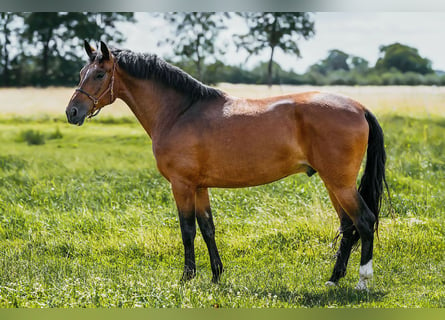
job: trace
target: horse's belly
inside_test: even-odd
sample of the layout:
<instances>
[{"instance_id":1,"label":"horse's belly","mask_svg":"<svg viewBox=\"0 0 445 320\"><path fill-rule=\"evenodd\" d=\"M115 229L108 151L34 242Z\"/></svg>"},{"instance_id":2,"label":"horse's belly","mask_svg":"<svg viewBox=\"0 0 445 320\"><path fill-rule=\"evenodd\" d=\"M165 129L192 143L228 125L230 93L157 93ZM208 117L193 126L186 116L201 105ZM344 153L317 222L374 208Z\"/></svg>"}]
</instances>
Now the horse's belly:
<instances>
[{"instance_id":1,"label":"horse's belly","mask_svg":"<svg viewBox=\"0 0 445 320\"><path fill-rule=\"evenodd\" d=\"M291 170L286 170L267 172L259 172L254 169L256 168L250 168L248 173L244 174L240 170L235 170L231 172L224 172L224 175L205 175L199 184L200 186L205 187L230 188L235 188L256 186L265 184L273 182L298 172L302 172L306 171L306 165L297 165ZM234 172L239 174L233 174Z\"/></svg>"},{"instance_id":2,"label":"horse's belly","mask_svg":"<svg viewBox=\"0 0 445 320\"><path fill-rule=\"evenodd\" d=\"M237 149L223 154L214 155L201 169L200 175L202 184L208 187L237 187L254 186L272 182L298 172L306 171L307 164L303 156L299 153L297 149L291 150L285 150L278 148L271 150L257 149L246 147L239 149L228 146L227 149Z\"/></svg>"},{"instance_id":3,"label":"horse's belly","mask_svg":"<svg viewBox=\"0 0 445 320\"><path fill-rule=\"evenodd\" d=\"M296 121L293 116L294 112L293 108L284 106L280 109L278 108L273 112L254 117L235 117L229 121L227 125L220 129L209 130L202 141L201 145L205 160L200 172L204 182L210 187L238 187L259 185L271 182L282 178L300 171L304 171L306 161Z\"/></svg>"}]
</instances>

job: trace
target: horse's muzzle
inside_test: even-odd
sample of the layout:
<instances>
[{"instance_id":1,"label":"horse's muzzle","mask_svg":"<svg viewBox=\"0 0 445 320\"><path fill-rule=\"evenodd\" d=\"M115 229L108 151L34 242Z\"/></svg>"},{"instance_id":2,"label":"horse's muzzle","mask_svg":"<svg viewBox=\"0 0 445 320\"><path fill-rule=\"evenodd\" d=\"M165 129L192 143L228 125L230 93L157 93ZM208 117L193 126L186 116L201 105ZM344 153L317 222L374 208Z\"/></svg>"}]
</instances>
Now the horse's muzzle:
<instances>
[{"instance_id":1,"label":"horse's muzzle","mask_svg":"<svg viewBox=\"0 0 445 320\"><path fill-rule=\"evenodd\" d=\"M66 113L67 119L70 124L72 124L80 126L84 123L87 113L87 112L86 108L84 108L74 105L69 105L66 109Z\"/></svg>"}]
</instances>

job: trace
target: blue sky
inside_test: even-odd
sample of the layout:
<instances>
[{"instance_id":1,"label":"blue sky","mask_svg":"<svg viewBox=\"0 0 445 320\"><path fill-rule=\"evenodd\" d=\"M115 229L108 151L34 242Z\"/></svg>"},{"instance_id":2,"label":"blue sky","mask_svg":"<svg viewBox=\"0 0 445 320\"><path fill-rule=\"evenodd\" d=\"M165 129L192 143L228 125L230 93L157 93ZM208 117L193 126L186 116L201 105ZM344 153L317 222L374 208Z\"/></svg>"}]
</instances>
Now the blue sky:
<instances>
[{"instance_id":1,"label":"blue sky","mask_svg":"<svg viewBox=\"0 0 445 320\"><path fill-rule=\"evenodd\" d=\"M275 60L286 69L292 69L298 72L304 72L309 66L326 57L329 49L339 49L347 53L366 58L373 66L379 55L379 46L399 42L417 48L420 54L433 62L433 68L437 70L445 70L445 12L317 12L315 16L315 23L316 35L310 40L300 40L299 44L302 58L298 59L293 56L285 55L278 51ZM129 49L140 52L150 52L165 56L171 52L170 48L156 46L159 40L168 36L169 25L163 19L157 19L145 13L136 13L137 23L133 25L122 25L121 30L127 37L127 42L123 45ZM229 24L227 30L221 34L220 44L228 49L227 53L220 58L228 64L244 64L247 54L238 50L232 45L231 36L232 32L240 32L245 31L243 21L234 18ZM260 61L267 60L269 53L265 51L261 56L248 59L247 65L252 66Z\"/></svg>"}]
</instances>

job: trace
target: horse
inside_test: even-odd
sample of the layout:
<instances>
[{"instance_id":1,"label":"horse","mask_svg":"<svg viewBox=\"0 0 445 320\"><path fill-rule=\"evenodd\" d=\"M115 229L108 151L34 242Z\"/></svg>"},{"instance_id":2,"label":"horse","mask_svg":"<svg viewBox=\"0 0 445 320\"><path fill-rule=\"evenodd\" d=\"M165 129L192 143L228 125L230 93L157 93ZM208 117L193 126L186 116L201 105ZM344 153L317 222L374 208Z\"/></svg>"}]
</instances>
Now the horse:
<instances>
[{"instance_id":1,"label":"horse","mask_svg":"<svg viewBox=\"0 0 445 320\"><path fill-rule=\"evenodd\" d=\"M196 277L194 242L197 222L209 252L213 283L217 283L223 271L223 266L215 241L215 230L208 192L208 188L235 188L255 186L269 183L297 173L306 173L309 177L317 173L323 181L339 219L341 239L332 274L325 285L334 286L345 276L351 249L361 238L361 256L357 289L365 290L373 274L372 262L374 234L377 230L384 186L388 189L385 176L386 156L383 131L375 116L360 103L342 95L314 91L257 99L238 98L203 84L188 74L155 55L108 47L104 42L100 42L100 50L94 48L85 40L83 45L90 61L80 70L80 82L72 96L66 109L68 123L81 126L86 118L94 117L105 106L120 98L127 104L152 140L152 150L160 173L169 181L178 212L184 252L184 267L181 280L186 281ZM357 189L357 176L366 153L366 164L360 184Z\"/></svg>"}]
</instances>

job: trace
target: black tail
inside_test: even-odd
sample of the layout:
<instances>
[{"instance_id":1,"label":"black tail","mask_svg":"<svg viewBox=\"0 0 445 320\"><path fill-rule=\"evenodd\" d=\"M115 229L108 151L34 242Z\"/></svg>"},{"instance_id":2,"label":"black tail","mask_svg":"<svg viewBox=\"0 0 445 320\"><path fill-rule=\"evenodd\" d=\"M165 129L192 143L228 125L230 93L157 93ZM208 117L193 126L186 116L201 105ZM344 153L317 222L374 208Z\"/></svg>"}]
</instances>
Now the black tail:
<instances>
[{"instance_id":1,"label":"black tail","mask_svg":"<svg viewBox=\"0 0 445 320\"><path fill-rule=\"evenodd\" d=\"M385 153L383 131L376 118L370 111L366 111L365 116L369 126L369 132L366 164L364 173L358 190L368 207L374 214L376 219L375 229L377 232L379 219L378 220L382 199L384 186L385 186L389 196L389 189L386 181L385 174L386 152Z\"/></svg>"}]
</instances>

